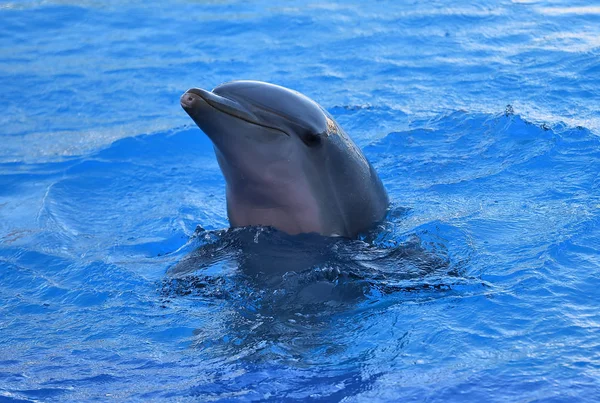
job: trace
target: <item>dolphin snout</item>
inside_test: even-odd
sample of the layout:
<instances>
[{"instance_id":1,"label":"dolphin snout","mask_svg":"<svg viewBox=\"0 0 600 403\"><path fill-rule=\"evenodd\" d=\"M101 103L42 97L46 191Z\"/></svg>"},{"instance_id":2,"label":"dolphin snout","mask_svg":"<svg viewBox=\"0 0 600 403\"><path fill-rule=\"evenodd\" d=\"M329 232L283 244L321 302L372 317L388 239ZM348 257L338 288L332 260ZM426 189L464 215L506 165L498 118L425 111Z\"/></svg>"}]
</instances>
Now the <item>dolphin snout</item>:
<instances>
[{"instance_id":1,"label":"dolphin snout","mask_svg":"<svg viewBox=\"0 0 600 403\"><path fill-rule=\"evenodd\" d=\"M196 103L198 102L200 97L196 94L192 93L188 91L181 96L180 101L181 106L185 109L189 109L193 108Z\"/></svg>"},{"instance_id":2,"label":"dolphin snout","mask_svg":"<svg viewBox=\"0 0 600 403\"><path fill-rule=\"evenodd\" d=\"M187 110L195 108L200 102L204 102L221 112L246 121L253 122L258 122L258 118L250 111L245 107L235 100L226 98L218 95L212 92L197 88L192 88L183 94L180 100L182 107Z\"/></svg>"}]
</instances>

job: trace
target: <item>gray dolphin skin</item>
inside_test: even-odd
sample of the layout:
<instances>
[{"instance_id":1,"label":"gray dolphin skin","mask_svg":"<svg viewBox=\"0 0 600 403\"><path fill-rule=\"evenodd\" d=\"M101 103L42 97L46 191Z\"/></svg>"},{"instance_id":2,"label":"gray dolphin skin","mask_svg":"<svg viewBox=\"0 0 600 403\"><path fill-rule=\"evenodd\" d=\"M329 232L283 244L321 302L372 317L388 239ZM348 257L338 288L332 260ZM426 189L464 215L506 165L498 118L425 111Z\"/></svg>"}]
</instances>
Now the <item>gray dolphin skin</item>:
<instances>
[{"instance_id":1,"label":"gray dolphin skin","mask_svg":"<svg viewBox=\"0 0 600 403\"><path fill-rule=\"evenodd\" d=\"M212 91L194 88L183 94L180 101L183 108L213 143L216 157L225 179L228 218L232 227L255 226L270 226L292 235L312 232L327 236L343 236L351 238L368 229L384 218L390 201L378 175L357 146L326 111L315 102L300 93L277 85L255 81L231 81L218 86Z\"/></svg>"}]
</instances>

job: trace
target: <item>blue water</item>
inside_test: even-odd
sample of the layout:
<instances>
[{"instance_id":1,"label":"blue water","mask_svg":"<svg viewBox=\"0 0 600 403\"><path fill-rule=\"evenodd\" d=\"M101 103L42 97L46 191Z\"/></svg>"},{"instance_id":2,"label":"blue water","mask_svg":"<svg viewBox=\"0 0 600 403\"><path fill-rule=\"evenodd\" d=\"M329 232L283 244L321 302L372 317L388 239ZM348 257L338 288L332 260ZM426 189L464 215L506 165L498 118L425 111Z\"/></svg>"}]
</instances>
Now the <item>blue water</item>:
<instances>
[{"instance_id":1,"label":"blue water","mask_svg":"<svg viewBox=\"0 0 600 403\"><path fill-rule=\"evenodd\" d=\"M261 400L483 402L600 402L600 6L582 1L531 0L455 2L322 2L160 1L23 0L0 4L0 401L204 401ZM291 239L263 227L227 233L224 184L209 142L179 107L179 96L191 86L210 88L230 79L260 79L299 90L323 105L358 143L379 172L393 202L387 220L360 240Z\"/></svg>"}]
</instances>

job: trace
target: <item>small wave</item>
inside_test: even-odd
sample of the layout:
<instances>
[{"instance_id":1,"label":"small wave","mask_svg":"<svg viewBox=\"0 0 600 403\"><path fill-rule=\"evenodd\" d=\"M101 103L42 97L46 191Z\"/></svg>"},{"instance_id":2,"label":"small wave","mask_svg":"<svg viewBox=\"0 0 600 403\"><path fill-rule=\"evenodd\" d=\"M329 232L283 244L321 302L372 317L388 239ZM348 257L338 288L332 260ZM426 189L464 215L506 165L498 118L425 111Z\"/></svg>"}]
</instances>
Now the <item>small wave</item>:
<instances>
[{"instance_id":1,"label":"small wave","mask_svg":"<svg viewBox=\"0 0 600 403\"><path fill-rule=\"evenodd\" d=\"M352 302L373 296L379 292L414 291L421 289L448 289L464 275L464 261L454 261L454 256L447 249L448 238L455 242L461 242L451 228L435 223L422 227L411 233L394 233L394 226L391 221L359 240L325 237L313 234L291 236L268 227L249 227L218 231L201 231L197 236L198 247L168 270L168 277L162 282L163 295L175 295L240 294L234 290L224 291L224 286L235 288L238 282L242 287L250 286L263 296L269 295L269 304L280 306L290 306L318 304L329 301Z\"/></svg>"}]
</instances>

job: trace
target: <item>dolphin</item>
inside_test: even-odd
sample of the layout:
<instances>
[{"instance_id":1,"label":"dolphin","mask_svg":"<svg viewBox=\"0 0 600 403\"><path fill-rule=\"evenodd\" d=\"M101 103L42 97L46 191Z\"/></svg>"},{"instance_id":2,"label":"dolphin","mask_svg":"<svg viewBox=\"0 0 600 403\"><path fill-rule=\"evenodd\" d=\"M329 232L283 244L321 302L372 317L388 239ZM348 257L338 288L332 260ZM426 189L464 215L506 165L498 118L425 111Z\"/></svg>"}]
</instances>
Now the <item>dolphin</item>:
<instances>
[{"instance_id":1,"label":"dolphin","mask_svg":"<svg viewBox=\"0 0 600 403\"><path fill-rule=\"evenodd\" d=\"M378 175L361 151L325 109L309 98L295 91L265 82L240 80L224 83L209 91L197 88L188 89L180 99L181 106L213 143L216 157L226 182L227 213L231 227L260 226L271 226L288 234L315 233L326 236L340 236L352 238L369 229L384 218L389 202L387 193Z\"/></svg>"}]
</instances>

